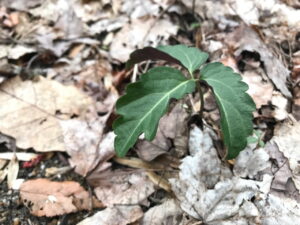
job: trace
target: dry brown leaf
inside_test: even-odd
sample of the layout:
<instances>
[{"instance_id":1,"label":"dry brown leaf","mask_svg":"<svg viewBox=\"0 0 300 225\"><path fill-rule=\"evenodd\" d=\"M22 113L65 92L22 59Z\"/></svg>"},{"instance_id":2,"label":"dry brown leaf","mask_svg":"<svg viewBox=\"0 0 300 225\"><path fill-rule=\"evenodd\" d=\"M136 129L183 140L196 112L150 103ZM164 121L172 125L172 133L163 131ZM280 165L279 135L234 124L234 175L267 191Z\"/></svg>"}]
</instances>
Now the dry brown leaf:
<instances>
[{"instance_id":1,"label":"dry brown leaf","mask_svg":"<svg viewBox=\"0 0 300 225\"><path fill-rule=\"evenodd\" d=\"M80 92L77 88L70 86L65 86L55 81L41 77L37 83L30 80L22 82L20 78L16 77L0 85L0 101L5 103L7 107L1 107L0 112L1 123L0 126L0 131L5 134L14 137L19 148L27 149L32 147L38 151L64 151L66 148L62 136L62 130L59 123L63 116L68 118L74 115L79 115L84 114L87 110L88 106L92 105L92 99ZM55 115L57 112L61 114L61 118Z\"/></svg>"},{"instance_id":2,"label":"dry brown leaf","mask_svg":"<svg viewBox=\"0 0 300 225\"><path fill-rule=\"evenodd\" d=\"M238 23L230 18L236 17L240 17L244 23L249 24L261 25L270 26L271 23L273 26L277 25L288 24L289 27L295 29L299 28L299 10L289 7L280 0L273 0L269 1L253 0L233 1L229 0L219 1L212 1L208 0L202 1L198 1L187 0L181 2L190 8L196 9L194 10L204 18L213 19L219 22L218 26L224 28L229 25L233 26ZM273 13L270 20L267 12ZM195 4L193 7L193 1ZM264 19L266 20L264 24Z\"/></svg>"},{"instance_id":3,"label":"dry brown leaf","mask_svg":"<svg viewBox=\"0 0 300 225\"><path fill-rule=\"evenodd\" d=\"M64 139L67 150L67 152L71 157L69 160L71 166L75 166L75 171L83 176L87 175L89 171L93 170L99 163L104 163L115 155L113 142L115 136L113 132L107 134L102 136L101 132L104 128L103 123L99 123L99 121L94 121L94 123L87 123L83 121L75 120L71 120L67 121L63 121L61 122L64 133Z\"/></svg>"},{"instance_id":4,"label":"dry brown leaf","mask_svg":"<svg viewBox=\"0 0 300 225\"><path fill-rule=\"evenodd\" d=\"M81 20L77 16L74 10L69 1L65 1L62 5L63 5L61 8L60 15L54 27L60 30L63 34L64 39L72 39L81 37L84 33L84 25ZM55 8L56 13L58 11L56 7ZM57 3L52 4L56 6L57 6ZM65 5L68 4L67 6Z\"/></svg>"},{"instance_id":5,"label":"dry brown leaf","mask_svg":"<svg viewBox=\"0 0 300 225\"><path fill-rule=\"evenodd\" d=\"M182 157L186 153L187 149L187 127L186 122L188 115L186 111L182 108L182 104L178 103L171 111L171 112L161 118L156 136L154 140L150 142L145 140L140 141L136 146L136 151L140 158L146 161L150 161L160 155L168 153L172 145L170 139L174 140L175 151L177 156Z\"/></svg>"},{"instance_id":6,"label":"dry brown leaf","mask_svg":"<svg viewBox=\"0 0 300 225\"><path fill-rule=\"evenodd\" d=\"M29 1L17 0L12 1L10 0L4 0L0 3L7 7L19 10L23 10L25 11L42 3L44 1L40 0L27 0Z\"/></svg>"},{"instance_id":7,"label":"dry brown leaf","mask_svg":"<svg viewBox=\"0 0 300 225\"><path fill-rule=\"evenodd\" d=\"M247 83L249 87L248 91L247 92L253 99L256 105L256 108L258 109L263 105L267 105L269 101L270 102L272 98L272 94L274 89L272 84L269 82L265 82L259 74L254 71L247 71L243 73L243 81Z\"/></svg>"},{"instance_id":8,"label":"dry brown leaf","mask_svg":"<svg viewBox=\"0 0 300 225\"><path fill-rule=\"evenodd\" d=\"M159 5L154 3L150 0L143 0L142 5L140 0L125 0L122 6L121 10L129 16L130 16L131 19L135 19L152 15L153 16L158 16L159 14Z\"/></svg>"},{"instance_id":9,"label":"dry brown leaf","mask_svg":"<svg viewBox=\"0 0 300 225\"><path fill-rule=\"evenodd\" d=\"M265 171L268 172L274 175L270 191L278 196L292 198L300 202L300 195L296 187L292 178L292 172L289 166L288 158L284 157L284 156L282 152L280 152L278 147L276 143L272 140L266 144L265 149L266 151L269 155L272 160L272 167L268 169L271 171Z\"/></svg>"},{"instance_id":10,"label":"dry brown leaf","mask_svg":"<svg viewBox=\"0 0 300 225\"><path fill-rule=\"evenodd\" d=\"M160 123L155 137L153 141L142 140L137 143L136 146L136 151L140 159L147 161L150 161L163 154L167 154L169 150L172 145L171 141L165 136L164 135L162 130L160 127Z\"/></svg>"},{"instance_id":11,"label":"dry brown leaf","mask_svg":"<svg viewBox=\"0 0 300 225\"><path fill-rule=\"evenodd\" d=\"M300 173L299 175L300 167L300 163L299 165L300 157L300 153L299 149L300 143L300 122L296 122L294 125L286 123L278 126L275 131L275 135L273 139L278 146L279 151L283 153L284 155L288 160L292 173L292 178L300 194Z\"/></svg>"},{"instance_id":12,"label":"dry brown leaf","mask_svg":"<svg viewBox=\"0 0 300 225\"><path fill-rule=\"evenodd\" d=\"M97 177L98 184L94 191L98 199L106 206L110 207L116 204L124 205L129 204L129 205L140 204L147 204L147 197L154 192L154 186L152 182L148 179L147 175L143 172L135 170L131 170L127 171L123 169L123 170L108 171L104 172Z\"/></svg>"},{"instance_id":13,"label":"dry brown leaf","mask_svg":"<svg viewBox=\"0 0 300 225\"><path fill-rule=\"evenodd\" d=\"M141 208L138 206L116 206L112 208L107 208L104 210L99 212L92 216L85 219L77 224L78 225L124 225L131 224L137 221L143 216L143 212Z\"/></svg>"},{"instance_id":14,"label":"dry brown leaf","mask_svg":"<svg viewBox=\"0 0 300 225\"><path fill-rule=\"evenodd\" d=\"M290 75L290 73L281 60L274 56L273 52L262 42L260 38L255 31L246 25L242 25L231 34L232 36L228 38L228 41L226 40L231 46L235 47L239 47L235 53L236 55L240 55L244 51L255 52L260 55L260 60L264 63L264 67L268 76L272 81L277 88L281 91L283 95L287 97L291 97L291 94L287 86L287 80Z\"/></svg>"},{"instance_id":15,"label":"dry brown leaf","mask_svg":"<svg viewBox=\"0 0 300 225\"><path fill-rule=\"evenodd\" d=\"M125 24L122 29L118 32L113 41L110 48L110 53L113 58L117 59L122 62L128 61L129 54L137 48L140 48L144 46L152 45L156 46L158 43L163 44L163 41L167 40L170 35L176 35L178 27L173 24L165 19L161 19L157 21L155 18L149 18L146 20L138 19L132 20L130 24Z\"/></svg>"},{"instance_id":16,"label":"dry brown leaf","mask_svg":"<svg viewBox=\"0 0 300 225\"><path fill-rule=\"evenodd\" d=\"M13 47L9 45L0 45L0 58L6 57L10 59L18 59L22 56L26 54L37 52L35 48L21 45L17 45Z\"/></svg>"},{"instance_id":17,"label":"dry brown leaf","mask_svg":"<svg viewBox=\"0 0 300 225\"><path fill-rule=\"evenodd\" d=\"M71 166L75 167L75 172L85 177L89 172L97 167L102 166L111 158L115 155L114 148L114 138L115 136L113 132L110 132L105 134L103 133L106 126L107 119L108 119L113 109L113 107L117 98L117 95L110 93L104 101L98 107L98 111L103 112L107 112L104 116L100 117L98 116L96 111L92 111L84 117L86 118L65 120L60 122L63 132L63 137L67 152L71 157L69 160Z\"/></svg>"},{"instance_id":18,"label":"dry brown leaf","mask_svg":"<svg viewBox=\"0 0 300 225\"><path fill-rule=\"evenodd\" d=\"M87 0L89 1L84 1L84 6L86 7L82 7L82 1L77 1L72 3L72 7L73 6L77 16L85 23L93 21L93 22L97 23L97 21L102 21L104 17L105 18L109 18L113 16L113 10L105 10L104 4L105 5L111 3L113 8L116 3L120 4L123 2L121 1L91 1ZM101 32L100 30L99 33Z\"/></svg>"},{"instance_id":19,"label":"dry brown leaf","mask_svg":"<svg viewBox=\"0 0 300 225\"><path fill-rule=\"evenodd\" d=\"M257 178L247 179L233 175L229 166L222 163L213 145L213 140L210 135L213 131L205 127L203 131L196 127L191 130L191 137L194 136L190 141L190 149L194 147L192 155L184 158L180 167L179 179L170 179L174 193L179 201L181 209L193 217L199 219L203 224L212 225L260 224L265 225L278 225L285 224L294 225L295 221L299 221L300 215L299 205L296 201L285 198L279 198L269 193L273 177L268 174L263 174L263 171L256 171L262 174L262 180L257 180ZM264 169L267 160L265 156L261 155L251 162L253 163L249 166L253 168L256 163L258 170ZM237 166L241 167L247 159L247 152L242 151L239 156L244 159L238 160L237 159L233 169ZM245 169L251 172L251 168ZM254 154L256 150L252 150Z\"/></svg>"},{"instance_id":20,"label":"dry brown leaf","mask_svg":"<svg viewBox=\"0 0 300 225\"><path fill-rule=\"evenodd\" d=\"M34 180L29 180L25 182L21 185L20 192L21 199L23 203L27 206L32 214L36 216L45 216L50 217L78 211L91 209L91 206L103 207L101 203L90 197L88 192L81 187L79 183L72 181L56 182L45 179L38 179Z\"/></svg>"},{"instance_id":21,"label":"dry brown leaf","mask_svg":"<svg viewBox=\"0 0 300 225\"><path fill-rule=\"evenodd\" d=\"M141 222L141 225L166 225L170 224L174 225L177 224L181 224L179 221L182 216L183 212L180 207L176 202L174 199L168 199L160 205L158 205L149 209L145 214Z\"/></svg>"},{"instance_id":22,"label":"dry brown leaf","mask_svg":"<svg viewBox=\"0 0 300 225\"><path fill-rule=\"evenodd\" d=\"M281 121L287 118L288 116L287 108L288 106L288 101L280 92L274 91L273 94L271 102L274 107L274 109L272 112L273 117L277 120L280 121Z\"/></svg>"}]
</instances>

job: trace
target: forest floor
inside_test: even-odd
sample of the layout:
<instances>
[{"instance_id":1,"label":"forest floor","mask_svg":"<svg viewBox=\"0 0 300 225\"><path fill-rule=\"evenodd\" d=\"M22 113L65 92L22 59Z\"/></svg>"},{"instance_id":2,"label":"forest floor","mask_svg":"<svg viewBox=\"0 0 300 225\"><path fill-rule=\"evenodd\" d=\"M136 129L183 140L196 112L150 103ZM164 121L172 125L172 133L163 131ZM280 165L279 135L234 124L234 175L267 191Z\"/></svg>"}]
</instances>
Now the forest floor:
<instances>
[{"instance_id":1,"label":"forest floor","mask_svg":"<svg viewBox=\"0 0 300 225\"><path fill-rule=\"evenodd\" d=\"M297 225L300 220L300 16L300 5L298 0L274 0L270 1L250 0L237 1L189 0L15 0L0 0L0 224L29 225L64 225L68 224L89 225L118 225L135 224L154 225L181 224L234 225L238 224ZM126 85L138 80L141 74L154 66L167 64L162 61L149 61L138 64L132 69L126 71L125 64L131 52L144 47L181 44L196 47L209 54L209 62L219 61L241 75L249 87L248 93L254 100L256 107L253 117L254 135L248 138L248 145L235 160L223 160L226 151L222 141L219 112L211 90L203 87L205 104L202 119L198 115L200 108L199 94L190 95L182 100L171 102L168 112L160 121L157 135L151 143L141 138L123 159L115 156L112 123L116 117L115 104L118 98L124 94Z\"/></svg>"}]
</instances>

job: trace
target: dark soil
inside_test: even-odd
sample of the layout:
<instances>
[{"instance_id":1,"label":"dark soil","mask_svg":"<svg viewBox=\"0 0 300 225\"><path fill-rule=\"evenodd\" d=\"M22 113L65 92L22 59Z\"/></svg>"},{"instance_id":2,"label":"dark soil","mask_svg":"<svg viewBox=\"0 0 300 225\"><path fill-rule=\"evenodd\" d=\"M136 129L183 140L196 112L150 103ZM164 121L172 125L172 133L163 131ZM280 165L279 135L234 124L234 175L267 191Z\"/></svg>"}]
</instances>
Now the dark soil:
<instances>
[{"instance_id":1,"label":"dark soil","mask_svg":"<svg viewBox=\"0 0 300 225\"><path fill-rule=\"evenodd\" d=\"M8 190L6 179L0 185L0 224L3 225L61 225L76 224L88 216L91 216L94 212L83 211L60 216L52 217L38 217L31 215L29 209L23 205L20 199L19 192L20 191ZM42 161L37 165L32 168L22 168L22 161L20 164L20 168L18 178L21 179L27 180L45 177L45 172L46 168L55 167L60 167L67 166L66 162L64 162L64 154L60 153L53 153L55 154L51 157ZM56 181L74 181L78 182L88 191L88 187L83 178L79 175L77 175L74 171L70 171L64 174L53 177L51 180Z\"/></svg>"}]
</instances>

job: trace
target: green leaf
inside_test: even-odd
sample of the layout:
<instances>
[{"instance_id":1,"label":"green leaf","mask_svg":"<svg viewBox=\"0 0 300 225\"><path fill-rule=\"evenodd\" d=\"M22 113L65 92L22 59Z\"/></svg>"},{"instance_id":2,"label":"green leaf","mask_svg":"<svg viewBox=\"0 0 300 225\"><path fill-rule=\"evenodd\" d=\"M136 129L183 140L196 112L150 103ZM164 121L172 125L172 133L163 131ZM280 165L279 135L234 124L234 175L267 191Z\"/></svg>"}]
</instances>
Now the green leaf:
<instances>
[{"instance_id":1,"label":"green leaf","mask_svg":"<svg viewBox=\"0 0 300 225\"><path fill-rule=\"evenodd\" d=\"M159 50L164 52L168 54L174 58L180 61L183 66L188 70L191 75L194 71L200 68L201 65L206 62L207 58L208 58L208 54L199 50L198 48L192 47L188 47L184 45L176 45L172 46L168 45L170 46L162 46L158 47Z\"/></svg>"},{"instance_id":2,"label":"green leaf","mask_svg":"<svg viewBox=\"0 0 300 225\"><path fill-rule=\"evenodd\" d=\"M259 141L258 143L261 148L265 147L265 145L264 141L260 140Z\"/></svg>"},{"instance_id":3,"label":"green leaf","mask_svg":"<svg viewBox=\"0 0 300 225\"><path fill-rule=\"evenodd\" d=\"M260 138L262 135L262 131L258 130L255 130L253 131L257 138Z\"/></svg>"},{"instance_id":4,"label":"green leaf","mask_svg":"<svg viewBox=\"0 0 300 225\"><path fill-rule=\"evenodd\" d=\"M260 140L256 137L250 136L247 138L247 144L253 144L258 142Z\"/></svg>"},{"instance_id":5,"label":"green leaf","mask_svg":"<svg viewBox=\"0 0 300 225\"><path fill-rule=\"evenodd\" d=\"M135 143L139 136L144 133L146 139L150 141L155 137L159 120L165 114L170 99L173 98L177 99L181 98L188 93L192 93L195 89L195 80L189 80L183 76L183 74L177 69L166 67L157 67L150 70L141 76L141 80L135 83L128 85L126 89L126 94L117 101L116 107L117 113L121 116L112 124L116 135L115 142L115 149L118 156L123 157L127 152Z\"/></svg>"},{"instance_id":6,"label":"green leaf","mask_svg":"<svg viewBox=\"0 0 300 225\"><path fill-rule=\"evenodd\" d=\"M235 73L231 68L227 67L220 63L210 63L201 70L201 75L200 79L204 80L212 87L219 109L221 116L221 127L224 138L224 142L228 150L227 159L231 159L237 156L241 150L245 148L247 144L247 137L252 134L253 130L252 121L252 113L255 109L255 105L251 97L246 92L248 89L248 85L241 81L241 76Z\"/></svg>"}]
</instances>

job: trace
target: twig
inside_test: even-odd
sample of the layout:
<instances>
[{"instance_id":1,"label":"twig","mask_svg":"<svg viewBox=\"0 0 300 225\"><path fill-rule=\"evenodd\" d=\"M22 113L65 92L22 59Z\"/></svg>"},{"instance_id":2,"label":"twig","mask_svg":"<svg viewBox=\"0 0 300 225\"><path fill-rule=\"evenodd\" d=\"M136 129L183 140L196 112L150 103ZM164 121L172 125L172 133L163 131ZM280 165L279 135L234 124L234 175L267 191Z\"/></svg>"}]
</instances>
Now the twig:
<instances>
[{"instance_id":1,"label":"twig","mask_svg":"<svg viewBox=\"0 0 300 225\"><path fill-rule=\"evenodd\" d=\"M133 70L133 74L131 80L132 83L136 82L137 75L138 71L138 64L135 64Z\"/></svg>"}]
</instances>

